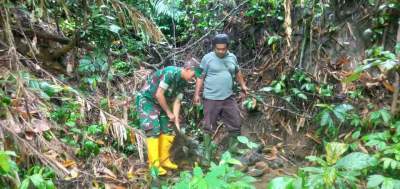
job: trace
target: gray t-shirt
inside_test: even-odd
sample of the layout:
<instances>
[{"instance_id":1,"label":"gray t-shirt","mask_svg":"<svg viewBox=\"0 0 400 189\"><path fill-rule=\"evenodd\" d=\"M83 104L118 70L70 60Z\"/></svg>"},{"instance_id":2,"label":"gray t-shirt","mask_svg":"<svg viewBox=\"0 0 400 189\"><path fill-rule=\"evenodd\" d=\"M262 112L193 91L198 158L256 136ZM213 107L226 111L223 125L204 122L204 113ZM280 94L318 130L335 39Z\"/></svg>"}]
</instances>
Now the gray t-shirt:
<instances>
[{"instance_id":1,"label":"gray t-shirt","mask_svg":"<svg viewBox=\"0 0 400 189\"><path fill-rule=\"evenodd\" d=\"M239 69L239 68L236 56L233 54L228 52L226 56L220 59L214 52L210 52L203 57L201 62L200 67L203 71L204 79L204 86L203 97L207 99L214 100L225 100L233 94L232 86L233 88L233 76L235 76Z\"/></svg>"}]
</instances>

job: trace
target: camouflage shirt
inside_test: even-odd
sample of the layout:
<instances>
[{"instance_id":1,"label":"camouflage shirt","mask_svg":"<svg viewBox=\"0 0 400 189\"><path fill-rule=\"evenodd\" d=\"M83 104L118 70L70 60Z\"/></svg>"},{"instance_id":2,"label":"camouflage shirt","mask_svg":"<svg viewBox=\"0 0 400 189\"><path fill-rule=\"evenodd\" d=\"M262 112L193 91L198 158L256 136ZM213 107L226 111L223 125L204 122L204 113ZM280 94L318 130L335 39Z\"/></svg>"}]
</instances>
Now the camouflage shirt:
<instances>
[{"instance_id":1,"label":"camouflage shirt","mask_svg":"<svg viewBox=\"0 0 400 189\"><path fill-rule=\"evenodd\" d=\"M183 90L187 83L181 76L181 68L174 66L168 66L151 74L147 79L145 84L140 92L143 96L157 104L159 103L155 99L155 95L158 87L164 88L165 92L164 94L167 102L171 102L177 97L182 99L183 95Z\"/></svg>"}]
</instances>

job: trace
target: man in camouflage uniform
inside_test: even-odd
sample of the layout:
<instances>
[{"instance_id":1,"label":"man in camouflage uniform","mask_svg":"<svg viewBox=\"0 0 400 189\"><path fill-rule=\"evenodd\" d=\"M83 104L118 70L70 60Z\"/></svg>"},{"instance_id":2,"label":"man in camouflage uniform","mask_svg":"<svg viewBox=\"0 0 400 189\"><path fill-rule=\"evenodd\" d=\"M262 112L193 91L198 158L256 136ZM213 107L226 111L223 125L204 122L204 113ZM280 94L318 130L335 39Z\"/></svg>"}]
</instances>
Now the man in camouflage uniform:
<instances>
[{"instance_id":1,"label":"man in camouflage uniform","mask_svg":"<svg viewBox=\"0 0 400 189\"><path fill-rule=\"evenodd\" d=\"M187 85L187 81L191 80L195 77L195 72L198 68L198 63L192 59L185 63L184 67L169 66L163 69L158 70L149 76L145 84L136 97L136 106L139 116L140 128L145 131L147 137L148 159L149 167L157 167L158 169L159 175L164 175L168 172L163 168L172 169L177 169L177 165L172 162L169 158L169 151L175 136L172 135L172 130L169 126L170 122L179 124L179 116L181 101L183 97L183 90Z\"/></svg>"}]
</instances>

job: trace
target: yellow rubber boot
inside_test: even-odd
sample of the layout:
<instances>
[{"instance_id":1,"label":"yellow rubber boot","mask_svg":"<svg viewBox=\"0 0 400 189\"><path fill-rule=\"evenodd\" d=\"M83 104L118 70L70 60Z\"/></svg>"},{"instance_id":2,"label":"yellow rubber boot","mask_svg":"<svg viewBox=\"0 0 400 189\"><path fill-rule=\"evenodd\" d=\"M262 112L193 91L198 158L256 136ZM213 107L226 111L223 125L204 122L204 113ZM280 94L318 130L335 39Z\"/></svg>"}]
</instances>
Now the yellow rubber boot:
<instances>
[{"instance_id":1,"label":"yellow rubber boot","mask_svg":"<svg viewBox=\"0 0 400 189\"><path fill-rule=\"evenodd\" d=\"M174 140L174 136L171 135L161 134L159 138L160 138L160 158L161 166L165 168L172 169L177 169L178 167L177 165L172 162L171 163L170 156L170 152L169 152L172 145L172 143Z\"/></svg>"},{"instance_id":2,"label":"yellow rubber boot","mask_svg":"<svg viewBox=\"0 0 400 189\"><path fill-rule=\"evenodd\" d=\"M159 149L159 138L152 137L148 137L146 140L147 142L148 156L148 160L149 168L151 168L153 166L157 168L158 168L158 175L160 175L161 176L166 174L168 172L160 166Z\"/></svg>"}]
</instances>

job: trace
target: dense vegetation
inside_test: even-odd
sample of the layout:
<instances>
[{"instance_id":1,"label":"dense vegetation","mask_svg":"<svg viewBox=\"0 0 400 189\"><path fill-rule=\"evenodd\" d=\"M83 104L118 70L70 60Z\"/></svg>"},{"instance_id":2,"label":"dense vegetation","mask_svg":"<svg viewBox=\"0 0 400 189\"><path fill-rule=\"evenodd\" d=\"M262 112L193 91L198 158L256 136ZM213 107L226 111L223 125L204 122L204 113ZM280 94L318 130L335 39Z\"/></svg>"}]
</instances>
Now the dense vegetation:
<instances>
[{"instance_id":1,"label":"dense vegetation","mask_svg":"<svg viewBox=\"0 0 400 189\"><path fill-rule=\"evenodd\" d=\"M0 7L0 187L5 188L186 188L252 188L256 187L269 188L376 188L389 189L400 188L400 120L399 111L400 3L395 0L348 1L344 0L137 0L65 0L53 1L43 0L15 1L3 0ZM192 105L193 88L187 89L184 99L185 138L176 158L183 167L180 171L160 178L154 169L148 171L145 161L144 136L138 128L137 114L134 105L134 96L148 74L167 65L180 65L190 58L199 59L212 48L211 43L212 35L225 31L231 38L230 50L237 55L251 92L248 96L237 95L244 115L243 127L249 131L237 138L240 144L225 152L218 152L218 146L209 139L204 139L200 124L203 107ZM268 165L261 170L268 177L257 177L243 169L243 156L256 151L262 155L261 161ZM274 166L277 162L285 162L278 166Z\"/></svg>"}]
</instances>

